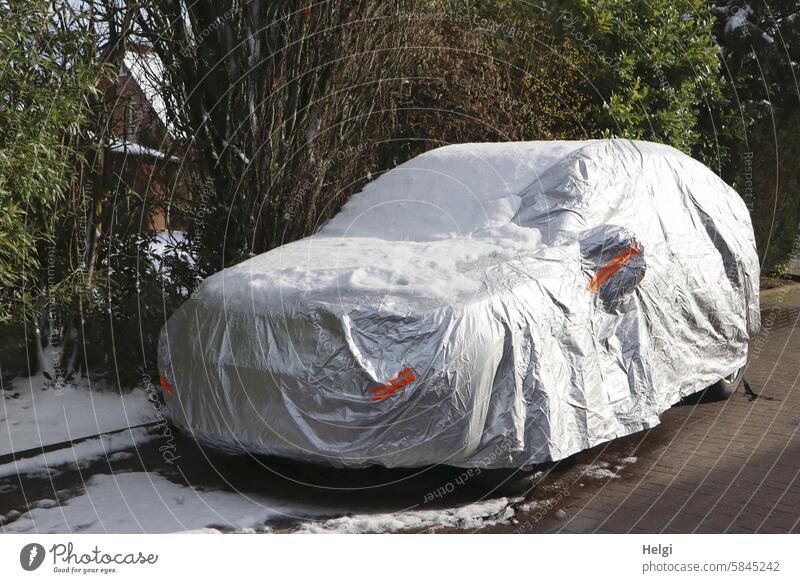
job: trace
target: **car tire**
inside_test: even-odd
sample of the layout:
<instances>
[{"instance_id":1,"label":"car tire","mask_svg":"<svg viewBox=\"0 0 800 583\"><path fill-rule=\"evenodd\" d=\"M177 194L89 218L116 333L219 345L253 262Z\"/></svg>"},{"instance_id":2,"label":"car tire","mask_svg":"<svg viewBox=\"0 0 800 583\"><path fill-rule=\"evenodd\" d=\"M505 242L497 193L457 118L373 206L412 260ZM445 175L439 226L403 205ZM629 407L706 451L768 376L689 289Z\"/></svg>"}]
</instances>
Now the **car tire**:
<instances>
[{"instance_id":1,"label":"car tire","mask_svg":"<svg viewBox=\"0 0 800 583\"><path fill-rule=\"evenodd\" d=\"M747 366L746 364L738 370L727 377L721 379L706 389L705 396L713 400L723 400L727 399L733 395L742 383Z\"/></svg>"}]
</instances>

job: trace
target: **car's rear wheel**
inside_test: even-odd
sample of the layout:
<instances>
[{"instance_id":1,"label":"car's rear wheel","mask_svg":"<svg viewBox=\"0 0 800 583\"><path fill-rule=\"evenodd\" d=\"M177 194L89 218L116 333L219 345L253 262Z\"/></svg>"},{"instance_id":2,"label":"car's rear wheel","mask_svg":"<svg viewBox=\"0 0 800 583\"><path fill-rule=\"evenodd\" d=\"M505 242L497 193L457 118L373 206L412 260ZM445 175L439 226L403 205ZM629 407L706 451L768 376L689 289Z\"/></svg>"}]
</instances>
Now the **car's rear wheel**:
<instances>
[{"instance_id":1,"label":"car's rear wheel","mask_svg":"<svg viewBox=\"0 0 800 583\"><path fill-rule=\"evenodd\" d=\"M705 392L705 396L714 400L722 400L727 399L735 393L742 383L747 364L738 370L708 387Z\"/></svg>"}]
</instances>

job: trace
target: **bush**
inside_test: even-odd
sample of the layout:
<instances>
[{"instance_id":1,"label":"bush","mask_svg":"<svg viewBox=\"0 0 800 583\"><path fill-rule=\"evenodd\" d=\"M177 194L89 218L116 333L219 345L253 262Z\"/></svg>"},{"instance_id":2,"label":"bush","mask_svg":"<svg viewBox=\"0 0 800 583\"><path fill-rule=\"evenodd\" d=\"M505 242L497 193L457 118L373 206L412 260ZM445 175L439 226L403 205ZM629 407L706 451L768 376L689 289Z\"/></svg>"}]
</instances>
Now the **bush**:
<instances>
[{"instance_id":1,"label":"bush","mask_svg":"<svg viewBox=\"0 0 800 583\"><path fill-rule=\"evenodd\" d=\"M700 122L704 115L718 115L724 106L722 90L724 86L717 57L718 48L711 34L713 19L708 6L701 0L568 0L556 3L552 15L561 34L573 37L588 54L585 87L592 111L586 125L593 134L647 140L669 144L716 167L719 156L726 157L727 153L717 148L715 136L701 131Z\"/></svg>"},{"instance_id":2,"label":"bush","mask_svg":"<svg viewBox=\"0 0 800 583\"><path fill-rule=\"evenodd\" d=\"M737 156L741 163L734 177L734 184L743 195L750 208L755 231L757 247L762 260L762 273L767 274L782 273L793 255L800 251L800 124L800 111L781 116L781 124L774 128L771 123L758 123L749 132L746 144L741 144Z\"/></svg>"},{"instance_id":3,"label":"bush","mask_svg":"<svg viewBox=\"0 0 800 583\"><path fill-rule=\"evenodd\" d=\"M444 144L470 142L562 139L585 137L581 125L588 112L579 89L580 68L585 64L582 54L569 38L554 38L540 21L519 21L523 14L499 3L480 3L467 10L466 5L431 2L414 15L416 44L408 50L411 61L398 113L399 132L394 136L391 166L421 152ZM531 56L526 48L534 44L538 50Z\"/></svg>"},{"instance_id":4,"label":"bush","mask_svg":"<svg viewBox=\"0 0 800 583\"><path fill-rule=\"evenodd\" d=\"M781 272L786 263L798 250L800 214L800 154L798 140L800 125L796 87L796 62L800 61L800 7L792 0L778 0L767 4L730 2L714 7L716 17L715 32L721 48L720 56L731 79L728 101L735 114L728 125L734 132L728 139L730 149L736 153L728 165L723 168L723 175L744 197L751 211L764 275Z\"/></svg>"},{"instance_id":5,"label":"bush","mask_svg":"<svg viewBox=\"0 0 800 583\"><path fill-rule=\"evenodd\" d=\"M74 274L75 265L55 264L64 256L57 244L58 231L64 221L74 218L75 211L68 196L75 184L80 151L78 146L80 125L90 114L86 98L96 90L97 69L91 56L92 40L85 31L62 26L52 13L51 2L44 0L2 0L0 4L0 130L0 323L19 322L24 318L32 322L57 295L70 292L63 288Z\"/></svg>"}]
</instances>

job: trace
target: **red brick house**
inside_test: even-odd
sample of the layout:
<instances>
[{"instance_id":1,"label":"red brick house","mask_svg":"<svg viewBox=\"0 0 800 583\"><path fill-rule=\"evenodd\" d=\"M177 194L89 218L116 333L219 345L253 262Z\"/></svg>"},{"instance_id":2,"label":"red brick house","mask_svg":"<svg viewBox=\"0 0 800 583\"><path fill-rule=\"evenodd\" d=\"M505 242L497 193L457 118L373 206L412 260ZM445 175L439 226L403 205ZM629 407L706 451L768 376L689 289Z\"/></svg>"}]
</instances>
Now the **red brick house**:
<instances>
[{"instance_id":1,"label":"red brick house","mask_svg":"<svg viewBox=\"0 0 800 583\"><path fill-rule=\"evenodd\" d=\"M163 98L158 89L158 81L162 72L162 65L156 54L146 45L133 45L125 54L116 83L116 100L112 107L108 136L107 176L112 176L118 188L129 188L151 201L163 201L166 207L182 204L188 197L188 180L184 179L188 172L186 162L181 160L175 151L175 132L166 118ZM152 212L147 228L162 232L167 226L167 218L163 208L157 208ZM174 229L178 225L169 225Z\"/></svg>"}]
</instances>

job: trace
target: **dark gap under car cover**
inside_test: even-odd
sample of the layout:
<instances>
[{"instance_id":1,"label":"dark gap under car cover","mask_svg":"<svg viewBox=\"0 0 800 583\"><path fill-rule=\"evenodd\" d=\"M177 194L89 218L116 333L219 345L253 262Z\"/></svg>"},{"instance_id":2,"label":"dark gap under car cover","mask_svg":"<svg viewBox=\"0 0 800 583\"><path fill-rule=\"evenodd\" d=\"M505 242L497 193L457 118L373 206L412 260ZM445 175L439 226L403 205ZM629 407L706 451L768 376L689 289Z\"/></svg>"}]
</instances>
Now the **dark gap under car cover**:
<instances>
[{"instance_id":1,"label":"dark gap under car cover","mask_svg":"<svg viewBox=\"0 0 800 583\"><path fill-rule=\"evenodd\" d=\"M419 156L373 180L313 236L282 246L213 275L168 320L160 337L159 358L166 403L175 424L202 442L235 451L247 451L330 465L408 467L441 464L466 467L504 468L557 460L601 443L658 425L661 413L687 395L701 390L746 365L749 336L759 331L759 265L749 213L738 194L701 163L669 146L626 140L465 144L442 147Z\"/></svg>"}]
</instances>

